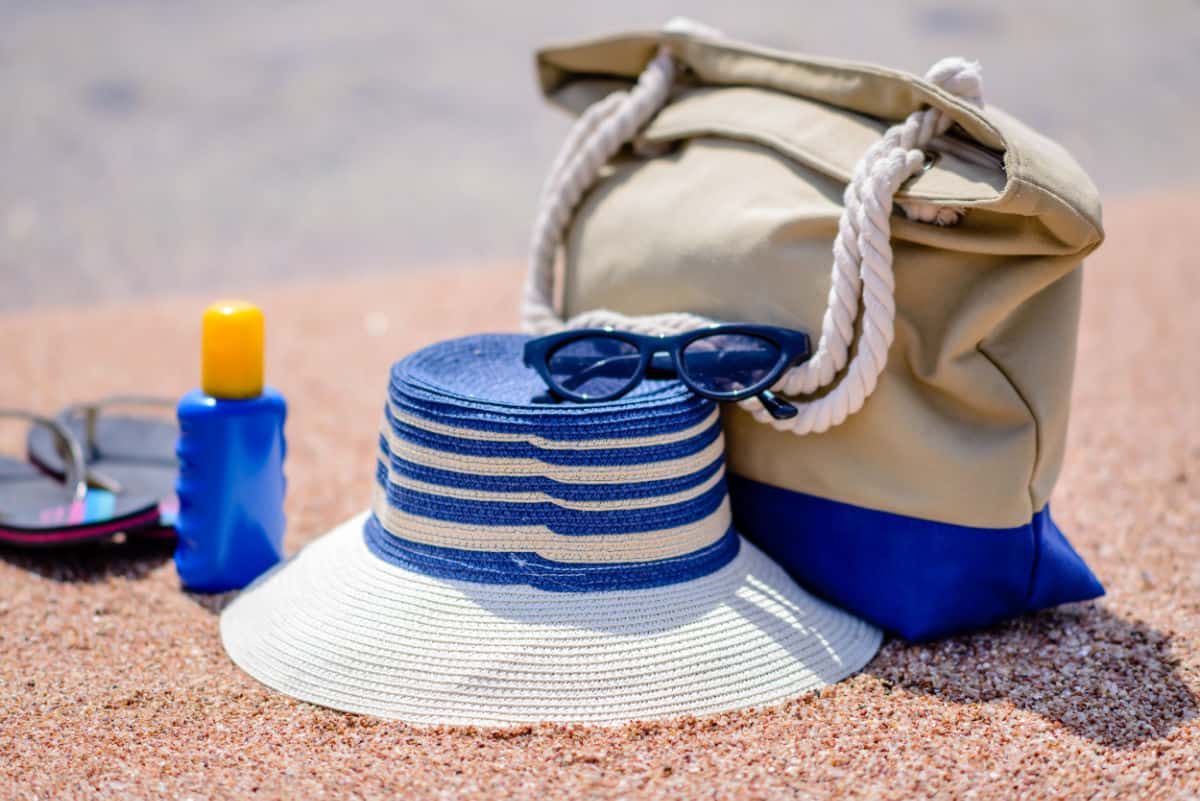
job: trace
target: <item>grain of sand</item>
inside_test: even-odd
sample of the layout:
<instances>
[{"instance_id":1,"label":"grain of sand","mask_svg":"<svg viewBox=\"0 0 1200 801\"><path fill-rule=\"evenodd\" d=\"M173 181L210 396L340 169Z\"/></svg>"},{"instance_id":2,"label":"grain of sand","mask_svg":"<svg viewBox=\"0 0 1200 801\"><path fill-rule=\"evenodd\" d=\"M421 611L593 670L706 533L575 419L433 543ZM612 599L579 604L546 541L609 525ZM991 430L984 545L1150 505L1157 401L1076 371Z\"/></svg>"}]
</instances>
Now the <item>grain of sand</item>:
<instances>
[{"instance_id":1,"label":"grain of sand","mask_svg":"<svg viewBox=\"0 0 1200 801\"><path fill-rule=\"evenodd\" d=\"M919 646L891 640L863 673L821 693L772 709L608 729L537 725L505 732L418 728L320 709L268 691L228 662L219 644L215 600L181 593L167 546L146 544L38 555L0 551L0 798L529 798L1180 799L1200 797L1200 361L1200 267L1200 196L1178 195L1139 198L1109 209L1109 242L1087 265L1085 308L1068 457L1054 503L1058 520L1108 588L1107 598L1022 619L981 633ZM368 503L376 422L389 363L415 347L450 335L513 328L519 269L495 267L432 271L284 288L259 294L269 318L269 377L289 396L289 550L296 548ZM0 318L0 400L51 411L68 402L131 389L176 395L195 381L197 300L189 298L88 310L46 309ZM9 423L0 430L0 446L11 453L22 433Z\"/></svg>"}]
</instances>

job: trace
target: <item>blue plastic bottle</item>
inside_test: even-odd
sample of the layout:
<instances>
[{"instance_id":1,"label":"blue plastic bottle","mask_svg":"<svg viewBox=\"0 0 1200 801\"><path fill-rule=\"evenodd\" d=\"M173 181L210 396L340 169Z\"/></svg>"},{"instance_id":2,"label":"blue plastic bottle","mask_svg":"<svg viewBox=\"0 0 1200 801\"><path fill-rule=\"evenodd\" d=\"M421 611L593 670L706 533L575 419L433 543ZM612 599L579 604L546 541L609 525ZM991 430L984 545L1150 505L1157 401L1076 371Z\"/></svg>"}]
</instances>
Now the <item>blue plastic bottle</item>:
<instances>
[{"instance_id":1,"label":"blue plastic bottle","mask_svg":"<svg viewBox=\"0 0 1200 801\"><path fill-rule=\"evenodd\" d=\"M228 302L211 305L204 315L201 389L187 393L176 408L181 429L177 449L181 467L176 487L179 500L175 562L184 587L198 592L221 592L243 587L281 560L285 521L283 506L286 482L283 473L286 404L280 392L263 385L263 318L260 310L248 303Z\"/></svg>"}]
</instances>

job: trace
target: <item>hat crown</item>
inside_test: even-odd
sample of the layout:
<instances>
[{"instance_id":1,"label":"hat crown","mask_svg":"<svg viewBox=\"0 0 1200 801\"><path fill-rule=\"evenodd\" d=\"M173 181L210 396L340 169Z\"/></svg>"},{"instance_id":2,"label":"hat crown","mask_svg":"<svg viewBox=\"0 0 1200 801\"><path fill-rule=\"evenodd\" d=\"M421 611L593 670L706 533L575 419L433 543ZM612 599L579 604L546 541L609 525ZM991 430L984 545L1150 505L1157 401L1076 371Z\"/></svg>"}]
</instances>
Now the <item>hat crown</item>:
<instances>
[{"instance_id":1,"label":"hat crown","mask_svg":"<svg viewBox=\"0 0 1200 801\"><path fill-rule=\"evenodd\" d=\"M489 335L443 342L416 353L393 366L381 430L374 502L365 532L369 547L387 561L431 575L476 582L522 584L558 591L633 589L692 580L729 562L738 553L724 478L723 444L717 407L676 382L646 381L620 400L598 404L541 404L531 400L546 390L536 373L521 364L522 335Z\"/></svg>"}]
</instances>

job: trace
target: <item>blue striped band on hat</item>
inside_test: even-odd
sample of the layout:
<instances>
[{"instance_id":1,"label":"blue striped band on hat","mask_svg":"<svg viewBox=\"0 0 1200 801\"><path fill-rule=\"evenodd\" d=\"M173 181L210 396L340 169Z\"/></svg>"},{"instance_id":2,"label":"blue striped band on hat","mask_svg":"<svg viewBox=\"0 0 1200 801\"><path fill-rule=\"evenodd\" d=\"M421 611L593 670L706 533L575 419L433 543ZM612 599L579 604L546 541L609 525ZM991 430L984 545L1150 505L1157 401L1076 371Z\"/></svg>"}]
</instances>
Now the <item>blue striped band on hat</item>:
<instances>
[{"instance_id":1,"label":"blue striped band on hat","mask_svg":"<svg viewBox=\"0 0 1200 801\"><path fill-rule=\"evenodd\" d=\"M374 502L363 533L372 554L390 563L435 577L494 584L523 584L554 591L581 592L652 587L696 579L725 565L737 554L740 541L732 526L723 462L723 443L716 407L676 382L645 382L624 398L603 404L548 404L532 402L545 389L537 375L520 362L525 336L489 335L439 343L416 353L393 366L380 435Z\"/></svg>"}]
</instances>

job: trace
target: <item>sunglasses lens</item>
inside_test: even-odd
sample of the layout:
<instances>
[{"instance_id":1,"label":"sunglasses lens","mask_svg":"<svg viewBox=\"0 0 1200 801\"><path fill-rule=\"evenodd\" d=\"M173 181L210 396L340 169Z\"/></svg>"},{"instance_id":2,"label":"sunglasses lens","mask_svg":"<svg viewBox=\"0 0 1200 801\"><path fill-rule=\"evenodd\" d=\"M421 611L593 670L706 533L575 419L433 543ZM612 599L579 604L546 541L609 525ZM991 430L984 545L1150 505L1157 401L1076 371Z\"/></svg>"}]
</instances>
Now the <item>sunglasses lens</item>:
<instances>
[{"instance_id":1,"label":"sunglasses lens","mask_svg":"<svg viewBox=\"0 0 1200 801\"><path fill-rule=\"evenodd\" d=\"M639 351L635 345L615 338L597 336L578 339L568 342L551 352L547 360L550 373L555 383L560 389L588 399L601 400L617 395L628 387L636 380L640 363Z\"/></svg>"},{"instance_id":2,"label":"sunglasses lens","mask_svg":"<svg viewBox=\"0 0 1200 801\"><path fill-rule=\"evenodd\" d=\"M694 340L685 347L682 354L683 367L688 378L697 386L706 391L721 394L737 393L759 387L777 365L781 355L780 347L766 339L747 334L715 334Z\"/></svg>"}]
</instances>

